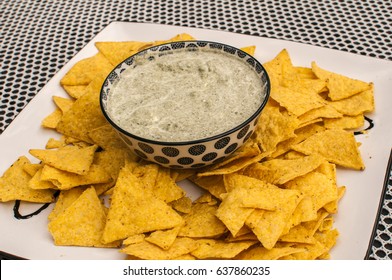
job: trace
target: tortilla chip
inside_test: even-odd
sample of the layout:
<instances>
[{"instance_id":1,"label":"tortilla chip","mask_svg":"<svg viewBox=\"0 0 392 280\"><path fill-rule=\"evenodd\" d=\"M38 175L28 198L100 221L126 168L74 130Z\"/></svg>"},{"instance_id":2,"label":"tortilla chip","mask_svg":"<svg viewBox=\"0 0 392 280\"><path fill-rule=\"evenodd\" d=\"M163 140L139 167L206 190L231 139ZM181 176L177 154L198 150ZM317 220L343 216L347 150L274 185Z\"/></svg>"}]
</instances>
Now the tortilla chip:
<instances>
[{"instance_id":1,"label":"tortilla chip","mask_svg":"<svg viewBox=\"0 0 392 280\"><path fill-rule=\"evenodd\" d=\"M165 250L168 250L172 246L175 241L180 230L181 226L177 226L172 229L166 230L160 230L152 232L149 236L145 238L145 240L151 243L156 245Z\"/></svg>"},{"instance_id":2,"label":"tortilla chip","mask_svg":"<svg viewBox=\"0 0 392 280\"><path fill-rule=\"evenodd\" d=\"M329 91L328 95L330 99L334 101L343 99L364 91L369 90L372 84L366 82L354 79L335 73L325 70L321 68L314 62L312 62L312 69L315 74L318 78L326 80Z\"/></svg>"},{"instance_id":3,"label":"tortilla chip","mask_svg":"<svg viewBox=\"0 0 392 280\"><path fill-rule=\"evenodd\" d=\"M334 107L338 111L343 114L349 116L356 116L364 113L371 112L375 111L374 92L374 88L372 85L369 89L364 91L347 98L336 101L329 102L328 104Z\"/></svg>"},{"instance_id":4,"label":"tortilla chip","mask_svg":"<svg viewBox=\"0 0 392 280\"><path fill-rule=\"evenodd\" d=\"M263 151L274 151L278 143L295 136L294 131L298 126L299 124L297 117L289 115L290 114L280 112L279 107L271 106L266 106L261 114L258 124L255 130L254 135L255 140L259 143Z\"/></svg>"},{"instance_id":5,"label":"tortilla chip","mask_svg":"<svg viewBox=\"0 0 392 280\"><path fill-rule=\"evenodd\" d=\"M202 239L197 241L198 245L197 249L190 253L198 259L228 259L233 258L243 251L247 249L256 243L256 241L248 241L236 242L230 243L219 240L209 239Z\"/></svg>"},{"instance_id":6,"label":"tortilla chip","mask_svg":"<svg viewBox=\"0 0 392 280\"><path fill-rule=\"evenodd\" d=\"M64 113L69 110L72 106L74 102L74 100L68 98L64 98L59 96L52 96L53 100L57 107Z\"/></svg>"},{"instance_id":7,"label":"tortilla chip","mask_svg":"<svg viewBox=\"0 0 392 280\"><path fill-rule=\"evenodd\" d=\"M273 59L263 64L263 66L266 70L270 77L272 87L278 86L282 83L283 79L283 69L291 68L293 67L290 56L287 50L285 49L284 49L277 54Z\"/></svg>"},{"instance_id":8,"label":"tortilla chip","mask_svg":"<svg viewBox=\"0 0 392 280\"><path fill-rule=\"evenodd\" d=\"M275 247L269 250L261 246L251 248L240 253L236 258L238 260L276 260L283 257L290 255L294 253L299 253L305 251L305 249L303 248L297 248L288 246L282 247Z\"/></svg>"},{"instance_id":9,"label":"tortilla chip","mask_svg":"<svg viewBox=\"0 0 392 280\"><path fill-rule=\"evenodd\" d=\"M89 137L89 132L94 129L102 126L108 124L102 113L99 102L99 91L91 91L86 92L83 96L76 100L74 104L68 111L64 113L61 120L56 127L57 131L67 136L71 137L76 138L85 142L93 144L93 141Z\"/></svg>"},{"instance_id":10,"label":"tortilla chip","mask_svg":"<svg viewBox=\"0 0 392 280\"><path fill-rule=\"evenodd\" d=\"M250 166L244 170L244 175L251 176L272 184L283 184L298 177L306 174L312 171L322 164L325 161L324 158L316 154L311 155L296 159L276 159L265 161L261 163L257 163Z\"/></svg>"},{"instance_id":11,"label":"tortilla chip","mask_svg":"<svg viewBox=\"0 0 392 280\"><path fill-rule=\"evenodd\" d=\"M41 123L42 127L53 129L55 129L60 121L62 117L63 113L62 112L59 108L56 108L52 113L43 119Z\"/></svg>"},{"instance_id":12,"label":"tortilla chip","mask_svg":"<svg viewBox=\"0 0 392 280\"><path fill-rule=\"evenodd\" d=\"M286 234L287 226L289 222L291 217L297 206L304 196L301 195L297 195L286 200L285 206L275 211L269 211L257 209L252 212L246 220L245 224L251 229L258 238L261 243L264 247L268 249L272 249L275 245L279 239L281 235Z\"/></svg>"},{"instance_id":13,"label":"tortilla chip","mask_svg":"<svg viewBox=\"0 0 392 280\"><path fill-rule=\"evenodd\" d=\"M171 202L170 204L172 207L172 208L181 213L182 213L186 214L191 212L192 206L192 200L188 197L184 196L177 200Z\"/></svg>"},{"instance_id":14,"label":"tortilla chip","mask_svg":"<svg viewBox=\"0 0 392 280\"><path fill-rule=\"evenodd\" d=\"M297 116L299 116L314 109L321 107L325 104L323 100L320 96L314 95L305 94L297 89L279 86L271 87L271 97L278 102L281 106L285 108L291 113Z\"/></svg>"},{"instance_id":15,"label":"tortilla chip","mask_svg":"<svg viewBox=\"0 0 392 280\"><path fill-rule=\"evenodd\" d=\"M48 150L30 149L29 153L44 163L61 170L82 175L87 174L89 170L94 158L95 152L99 146L94 145L84 148L79 148L75 146L67 146L54 150Z\"/></svg>"},{"instance_id":16,"label":"tortilla chip","mask_svg":"<svg viewBox=\"0 0 392 280\"><path fill-rule=\"evenodd\" d=\"M150 260L167 260L174 259L189 253L197 247L197 243L193 239L187 238L176 238L172 245L167 251L147 241L145 241L138 243L132 244L122 249L121 252L134 256L141 259Z\"/></svg>"},{"instance_id":17,"label":"tortilla chip","mask_svg":"<svg viewBox=\"0 0 392 280\"><path fill-rule=\"evenodd\" d=\"M62 79L60 80L61 85L74 85L72 86L81 85L88 85L96 76L98 72L106 76L107 76L114 67L105 57L102 53L98 52L98 53L91 57L83 59L75 63Z\"/></svg>"},{"instance_id":18,"label":"tortilla chip","mask_svg":"<svg viewBox=\"0 0 392 280\"><path fill-rule=\"evenodd\" d=\"M49 221L54 220L58 215L62 213L70 206L71 206L74 201L76 201L87 188L88 187L82 187L78 188L74 188L69 190L61 191L58 197L53 209L49 215L48 218Z\"/></svg>"},{"instance_id":19,"label":"tortilla chip","mask_svg":"<svg viewBox=\"0 0 392 280\"><path fill-rule=\"evenodd\" d=\"M85 87L86 89L87 85L62 85L64 89L71 98L77 99L81 97L85 92Z\"/></svg>"},{"instance_id":20,"label":"tortilla chip","mask_svg":"<svg viewBox=\"0 0 392 280\"><path fill-rule=\"evenodd\" d=\"M197 185L198 186L206 190L214 196L219 199L220 199L221 194L226 193L226 191L223 180L223 176L221 175L214 175L216 176L201 177L191 178L191 181Z\"/></svg>"},{"instance_id":21,"label":"tortilla chip","mask_svg":"<svg viewBox=\"0 0 392 280\"><path fill-rule=\"evenodd\" d=\"M324 119L324 124L326 128L333 129L357 129L363 126L365 121L364 115L360 114L362 115L352 116L344 116L340 118L332 119Z\"/></svg>"},{"instance_id":22,"label":"tortilla chip","mask_svg":"<svg viewBox=\"0 0 392 280\"><path fill-rule=\"evenodd\" d=\"M323 207L327 204L337 199L338 195L337 187L334 181L329 178L325 175L321 173L317 172L311 172L303 176L297 178L285 184L287 188L301 191L302 193L311 197L314 205L315 209L318 210Z\"/></svg>"},{"instance_id":23,"label":"tortilla chip","mask_svg":"<svg viewBox=\"0 0 392 280\"><path fill-rule=\"evenodd\" d=\"M0 201L3 202L17 200L39 203L49 203L54 201L54 190L32 190L28 185L29 180L30 182L31 177L28 173L24 171L24 166L31 163L26 156L21 156L5 171L3 175L0 179Z\"/></svg>"},{"instance_id":24,"label":"tortilla chip","mask_svg":"<svg viewBox=\"0 0 392 280\"><path fill-rule=\"evenodd\" d=\"M143 242L145 238L145 234L135 234L137 235L129 236L127 239L123 240L122 245L129 245Z\"/></svg>"},{"instance_id":25,"label":"tortilla chip","mask_svg":"<svg viewBox=\"0 0 392 280\"><path fill-rule=\"evenodd\" d=\"M108 174L104 168L96 164L91 164L88 174L82 175L72 173L65 171L46 165L42 168L41 180L46 180L51 182L60 190L67 190L76 187L86 185L104 183L108 183L112 181L110 174Z\"/></svg>"},{"instance_id":26,"label":"tortilla chip","mask_svg":"<svg viewBox=\"0 0 392 280\"><path fill-rule=\"evenodd\" d=\"M98 127L88 132L88 135L91 140L97 145L104 149L114 148L129 149L126 145L115 130L110 124L107 124L100 127Z\"/></svg>"},{"instance_id":27,"label":"tortilla chip","mask_svg":"<svg viewBox=\"0 0 392 280\"><path fill-rule=\"evenodd\" d=\"M48 223L48 228L54 239L55 245L64 246L80 246L103 247L118 247L119 243L109 244L104 244L100 241L105 223L106 219L106 215L102 205L96 193L94 188L88 188L72 204L52 220Z\"/></svg>"},{"instance_id":28,"label":"tortilla chip","mask_svg":"<svg viewBox=\"0 0 392 280\"><path fill-rule=\"evenodd\" d=\"M28 183L28 186L32 189L37 189L35 190L44 189L57 189L57 188L52 182L43 180L41 178L43 165L41 167L32 177Z\"/></svg>"},{"instance_id":29,"label":"tortilla chip","mask_svg":"<svg viewBox=\"0 0 392 280\"><path fill-rule=\"evenodd\" d=\"M136 53L144 48L151 46L153 44L150 42L128 41L122 41L112 42L96 42L95 45L99 52L103 54L112 65L118 65L127 58Z\"/></svg>"},{"instance_id":30,"label":"tortilla chip","mask_svg":"<svg viewBox=\"0 0 392 280\"><path fill-rule=\"evenodd\" d=\"M174 201L179 199L185 195L185 191L180 187L176 184L175 180L171 177L170 170L166 168L160 167L159 166L159 171L157 175L155 183L152 189L153 195L167 203Z\"/></svg>"},{"instance_id":31,"label":"tortilla chip","mask_svg":"<svg viewBox=\"0 0 392 280\"><path fill-rule=\"evenodd\" d=\"M174 210L163 201L146 192L135 175L127 171L125 166L120 172L118 179L114 188L106 224L103 236L103 242L108 243L117 240L124 239L132 235L158 230L163 230L173 228L181 224L184 220Z\"/></svg>"},{"instance_id":32,"label":"tortilla chip","mask_svg":"<svg viewBox=\"0 0 392 280\"><path fill-rule=\"evenodd\" d=\"M255 54L256 46L252 45L253 46L250 46L239 48L243 51L253 56Z\"/></svg>"},{"instance_id":33,"label":"tortilla chip","mask_svg":"<svg viewBox=\"0 0 392 280\"><path fill-rule=\"evenodd\" d=\"M191 207L191 212L183 217L185 223L182 227L178 235L180 236L196 238L215 237L219 236L226 232L226 228L224 224L217 218L215 214L218 207L216 206L210 205L203 203L196 203Z\"/></svg>"},{"instance_id":34,"label":"tortilla chip","mask_svg":"<svg viewBox=\"0 0 392 280\"><path fill-rule=\"evenodd\" d=\"M363 170L365 167L359 151L358 146L353 134L344 130L336 129L329 129L331 130L326 130L313 135L304 141L292 147L293 150L309 155L312 154L318 154L320 155L330 162L334 163L343 167L350 168L357 170Z\"/></svg>"}]
</instances>

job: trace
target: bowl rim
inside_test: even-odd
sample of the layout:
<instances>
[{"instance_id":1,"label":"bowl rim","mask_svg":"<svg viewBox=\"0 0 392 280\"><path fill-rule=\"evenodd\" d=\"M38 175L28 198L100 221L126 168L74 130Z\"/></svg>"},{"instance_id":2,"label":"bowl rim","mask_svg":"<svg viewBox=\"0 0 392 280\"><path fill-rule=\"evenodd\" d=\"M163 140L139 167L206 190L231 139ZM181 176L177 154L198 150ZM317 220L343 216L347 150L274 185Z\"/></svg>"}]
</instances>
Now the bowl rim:
<instances>
[{"instance_id":1,"label":"bowl rim","mask_svg":"<svg viewBox=\"0 0 392 280\"><path fill-rule=\"evenodd\" d=\"M252 55L247 53L239 48L228 44L209 40L186 40L182 41L175 41L152 46L137 52L123 60L112 69L106 77L101 87L99 99L100 103L100 108L106 120L118 131L127 136L142 142L156 145L167 146L181 146L205 143L219 139L229 135L241 129L258 117L266 105L270 97L271 87L271 82L267 71L259 60ZM247 119L240 124L230 129L218 134L203 138L192 140L180 141L176 142L170 141L162 141L145 138L131 133L125 130L115 123L104 108L103 103L104 88L106 87L108 80L112 73L124 64L128 60L143 53L146 53L152 49L156 49L163 46L181 43L193 43L191 42L197 43L197 42L209 44L217 44L224 47L226 46L241 52L245 53L245 55L253 59L257 65L261 68L266 80L265 86L266 86L264 99L261 103L256 111Z\"/></svg>"}]
</instances>

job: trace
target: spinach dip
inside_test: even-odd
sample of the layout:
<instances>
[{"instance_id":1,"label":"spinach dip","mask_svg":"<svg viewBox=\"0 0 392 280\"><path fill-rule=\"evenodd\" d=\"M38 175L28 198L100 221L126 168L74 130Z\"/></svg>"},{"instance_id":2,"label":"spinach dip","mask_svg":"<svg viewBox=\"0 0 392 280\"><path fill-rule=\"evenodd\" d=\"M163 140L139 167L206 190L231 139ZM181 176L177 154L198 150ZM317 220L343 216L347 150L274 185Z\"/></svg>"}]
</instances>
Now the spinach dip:
<instances>
[{"instance_id":1,"label":"spinach dip","mask_svg":"<svg viewBox=\"0 0 392 280\"><path fill-rule=\"evenodd\" d=\"M199 50L191 51L182 50L156 57L151 60L143 59L143 63L139 61L134 66L125 70L118 81L113 87L108 98L108 113L118 126L132 134L147 139L166 142L177 142L198 140L217 135L238 126L253 115L263 101L263 83L251 67L244 61L234 56L220 52Z\"/></svg>"}]
</instances>

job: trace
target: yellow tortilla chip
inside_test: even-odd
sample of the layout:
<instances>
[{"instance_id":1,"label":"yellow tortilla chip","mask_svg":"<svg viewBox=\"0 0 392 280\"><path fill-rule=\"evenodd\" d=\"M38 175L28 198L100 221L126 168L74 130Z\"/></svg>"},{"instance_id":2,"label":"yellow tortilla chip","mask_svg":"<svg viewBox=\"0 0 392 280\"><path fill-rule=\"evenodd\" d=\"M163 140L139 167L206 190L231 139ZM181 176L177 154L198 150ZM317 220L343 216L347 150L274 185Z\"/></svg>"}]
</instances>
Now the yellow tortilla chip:
<instances>
[{"instance_id":1,"label":"yellow tortilla chip","mask_svg":"<svg viewBox=\"0 0 392 280\"><path fill-rule=\"evenodd\" d=\"M318 210L327 204L337 199L338 197L338 191L335 182L322 173L316 172L311 172L303 176L297 178L285 184L287 188L301 191L302 193L311 197L314 205L315 209Z\"/></svg>"},{"instance_id":2,"label":"yellow tortilla chip","mask_svg":"<svg viewBox=\"0 0 392 280\"><path fill-rule=\"evenodd\" d=\"M324 100L320 96L314 95L305 94L302 92L292 88L284 87L280 86L276 86L271 88L271 98L278 102L281 106L285 108L291 113L297 116L299 116L311 110L324 106Z\"/></svg>"},{"instance_id":3,"label":"yellow tortilla chip","mask_svg":"<svg viewBox=\"0 0 392 280\"><path fill-rule=\"evenodd\" d=\"M74 201L76 201L87 188L88 187L80 187L78 188L74 188L69 190L61 191L58 197L53 209L49 215L48 218L49 222L50 221L54 219L60 214L64 212L69 206L71 206Z\"/></svg>"},{"instance_id":4,"label":"yellow tortilla chip","mask_svg":"<svg viewBox=\"0 0 392 280\"><path fill-rule=\"evenodd\" d=\"M96 193L94 188L89 188L80 195L70 206L60 213L48 224L48 228L54 239L55 245L68 246L81 246L104 247L117 247L120 243L108 244L104 244L101 242L101 238L106 219L106 215L102 205Z\"/></svg>"},{"instance_id":5,"label":"yellow tortilla chip","mask_svg":"<svg viewBox=\"0 0 392 280\"><path fill-rule=\"evenodd\" d=\"M335 101L343 99L369 89L371 87L371 83L369 83L362 81L350 78L346 76L331 72L321 68L313 61L311 65L313 71L318 78L326 80L329 91L328 95L330 99Z\"/></svg>"},{"instance_id":6,"label":"yellow tortilla chip","mask_svg":"<svg viewBox=\"0 0 392 280\"><path fill-rule=\"evenodd\" d=\"M129 245L143 242L145 238L145 234L135 234L137 235L130 236L126 239L122 241L122 245Z\"/></svg>"},{"instance_id":7,"label":"yellow tortilla chip","mask_svg":"<svg viewBox=\"0 0 392 280\"><path fill-rule=\"evenodd\" d=\"M345 115L352 116L356 116L364 113L371 112L375 111L374 92L374 88L372 85L369 89L364 91L347 98L336 101L329 102L328 104L334 107L336 110Z\"/></svg>"},{"instance_id":8,"label":"yellow tortilla chip","mask_svg":"<svg viewBox=\"0 0 392 280\"><path fill-rule=\"evenodd\" d=\"M299 120L301 124L305 124L311 122L309 121L317 120L321 118L341 118L343 115L339 112L332 106L327 104L326 104L321 107L314 109L311 110L305 113L298 117Z\"/></svg>"},{"instance_id":9,"label":"yellow tortilla chip","mask_svg":"<svg viewBox=\"0 0 392 280\"><path fill-rule=\"evenodd\" d=\"M261 246L251 248L240 253L236 258L238 260L276 260L283 257L296 253L300 253L306 250L303 248L297 248L288 246L280 247L275 247L269 250Z\"/></svg>"},{"instance_id":10,"label":"yellow tortilla chip","mask_svg":"<svg viewBox=\"0 0 392 280\"><path fill-rule=\"evenodd\" d=\"M247 249L256 243L256 241L248 241L234 242L230 243L219 240L209 239L202 239L197 241L198 245L197 249L190 253L198 259L228 259L233 258L243 251Z\"/></svg>"},{"instance_id":11,"label":"yellow tortilla chip","mask_svg":"<svg viewBox=\"0 0 392 280\"><path fill-rule=\"evenodd\" d=\"M254 164L250 166L244 170L244 174L249 176L254 177L272 184L283 184L298 177L306 174L312 171L322 164L325 161L324 158L316 154L311 155L296 159L274 159Z\"/></svg>"},{"instance_id":12,"label":"yellow tortilla chip","mask_svg":"<svg viewBox=\"0 0 392 280\"><path fill-rule=\"evenodd\" d=\"M192 206L191 212L183 217L185 224L182 226L178 235L180 236L196 238L215 237L219 236L226 232L226 228L224 224L217 218L215 214L218 207L216 206L210 205L203 203L197 203Z\"/></svg>"},{"instance_id":13,"label":"yellow tortilla chip","mask_svg":"<svg viewBox=\"0 0 392 280\"><path fill-rule=\"evenodd\" d=\"M226 191L223 180L223 176L221 175L214 175L216 176L201 177L191 178L191 181L197 185L198 186L206 190L214 196L219 199L220 199L221 194L226 193Z\"/></svg>"},{"instance_id":14,"label":"yellow tortilla chip","mask_svg":"<svg viewBox=\"0 0 392 280\"><path fill-rule=\"evenodd\" d=\"M52 96L53 100L57 107L64 113L69 110L72 106L74 102L75 101L67 98L65 98L58 96Z\"/></svg>"},{"instance_id":15,"label":"yellow tortilla chip","mask_svg":"<svg viewBox=\"0 0 392 280\"><path fill-rule=\"evenodd\" d=\"M60 121L62 117L63 113L62 112L59 108L56 108L53 112L42 120L41 125L46 128L55 129Z\"/></svg>"},{"instance_id":16,"label":"yellow tortilla chip","mask_svg":"<svg viewBox=\"0 0 392 280\"><path fill-rule=\"evenodd\" d=\"M310 124L302 127L298 128L294 131L295 135L294 137L288 139L283 141L278 144L275 150L270 156L270 158L276 158L280 156L289 151L292 153L291 155L293 156L293 151L290 151L291 147L292 146L301 142L309 137L314 134L321 131L325 130L324 126L322 126L318 124ZM291 159L286 156L285 154L285 156L286 159ZM298 155L297 157L294 158L298 158Z\"/></svg>"},{"instance_id":17,"label":"yellow tortilla chip","mask_svg":"<svg viewBox=\"0 0 392 280\"><path fill-rule=\"evenodd\" d=\"M175 241L180 230L181 226L177 226L172 229L166 230L160 230L152 232L149 236L145 238L145 240L151 243L156 245L165 250L168 250L172 246Z\"/></svg>"},{"instance_id":18,"label":"yellow tortilla chip","mask_svg":"<svg viewBox=\"0 0 392 280\"><path fill-rule=\"evenodd\" d=\"M151 46L153 44L150 42L128 41L120 41L116 42L96 42L95 45L98 50L105 56L112 65L117 65L127 58L136 53L144 48Z\"/></svg>"},{"instance_id":19,"label":"yellow tortilla chip","mask_svg":"<svg viewBox=\"0 0 392 280\"><path fill-rule=\"evenodd\" d=\"M175 180L171 177L170 170L166 168L160 167L159 168L159 169L154 186L153 187L152 191L154 195L155 196L160 199L167 203L174 201L179 199L185 195L185 191L180 187L176 184Z\"/></svg>"},{"instance_id":20,"label":"yellow tortilla chip","mask_svg":"<svg viewBox=\"0 0 392 280\"><path fill-rule=\"evenodd\" d=\"M261 114L258 124L254 133L255 140L260 144L261 148L265 151L274 151L278 143L295 136L294 131L298 126L299 124L297 117L288 115L289 114L280 112L279 107L273 106L266 106Z\"/></svg>"},{"instance_id":21,"label":"yellow tortilla chip","mask_svg":"<svg viewBox=\"0 0 392 280\"><path fill-rule=\"evenodd\" d=\"M181 213L185 213L184 214L190 213L192 206L192 200L188 197L184 196L177 200L171 202L170 204L172 207L172 208Z\"/></svg>"},{"instance_id":22,"label":"yellow tortilla chip","mask_svg":"<svg viewBox=\"0 0 392 280\"><path fill-rule=\"evenodd\" d=\"M245 224L250 228L257 237L263 246L268 249L272 249L278 241L280 236L286 233L285 230L288 230L287 225L289 222L291 217L297 206L304 196L300 195L297 195L286 200L286 205L280 209L273 211L269 211L257 209L252 212L246 220Z\"/></svg>"},{"instance_id":23,"label":"yellow tortilla chip","mask_svg":"<svg viewBox=\"0 0 392 280\"><path fill-rule=\"evenodd\" d=\"M24 171L24 166L31 163L26 156L21 156L5 171L3 175L0 179L0 201L3 202L17 200L40 203L49 203L54 201L54 190L32 190L28 185L29 180L30 182L31 177L28 173Z\"/></svg>"},{"instance_id":24,"label":"yellow tortilla chip","mask_svg":"<svg viewBox=\"0 0 392 280\"><path fill-rule=\"evenodd\" d=\"M245 168L250 165L261 160L266 157L271 153L269 152L265 152L267 153L262 153L253 157L249 158L246 157L240 158L234 161L232 161L226 165L220 168L211 170L212 171L204 171L196 175L200 177L206 176L221 175L233 173Z\"/></svg>"},{"instance_id":25,"label":"yellow tortilla chip","mask_svg":"<svg viewBox=\"0 0 392 280\"><path fill-rule=\"evenodd\" d=\"M85 92L87 85L63 85L64 90L66 91L69 96L75 99L77 99L81 97Z\"/></svg>"},{"instance_id":26,"label":"yellow tortilla chip","mask_svg":"<svg viewBox=\"0 0 392 280\"><path fill-rule=\"evenodd\" d=\"M62 79L60 80L61 85L74 85L72 86L81 85L87 85L96 77L97 73L107 76L114 67L105 57L102 53L98 52L98 53L91 57L83 59L75 63Z\"/></svg>"},{"instance_id":27,"label":"yellow tortilla chip","mask_svg":"<svg viewBox=\"0 0 392 280\"><path fill-rule=\"evenodd\" d=\"M64 137L61 137L61 139L58 139L50 138L47 142L45 146L45 149L55 149L66 146L65 139Z\"/></svg>"},{"instance_id":28,"label":"yellow tortilla chip","mask_svg":"<svg viewBox=\"0 0 392 280\"><path fill-rule=\"evenodd\" d=\"M124 239L132 235L158 230L163 230L173 228L181 224L184 220L174 210L163 201L146 192L139 182L137 177L123 168L120 173L113 192L106 225L103 236L103 242L108 243L117 240Z\"/></svg>"},{"instance_id":29,"label":"yellow tortilla chip","mask_svg":"<svg viewBox=\"0 0 392 280\"><path fill-rule=\"evenodd\" d=\"M30 149L29 153L44 163L56 168L62 170L81 175L87 174L93 161L96 149L99 147L95 145L84 148L79 148L75 146L67 146L54 150L50 150Z\"/></svg>"},{"instance_id":30,"label":"yellow tortilla chip","mask_svg":"<svg viewBox=\"0 0 392 280\"><path fill-rule=\"evenodd\" d=\"M56 127L57 131L67 136L71 137L76 138L85 142L94 144L93 142L89 137L89 132L94 129L102 126L108 124L102 113L99 102L99 91L88 90L84 95L75 101L73 105L68 111L64 113L61 120Z\"/></svg>"},{"instance_id":31,"label":"yellow tortilla chip","mask_svg":"<svg viewBox=\"0 0 392 280\"><path fill-rule=\"evenodd\" d=\"M167 251L147 241L145 241L138 243L132 244L122 249L121 252L134 256L141 259L150 260L166 260L175 259L179 257L189 253L194 250L198 246L195 240L188 238L176 238L172 245Z\"/></svg>"},{"instance_id":32,"label":"yellow tortilla chip","mask_svg":"<svg viewBox=\"0 0 392 280\"><path fill-rule=\"evenodd\" d=\"M89 132L88 133L89 138L97 145L104 149L115 148L128 149L128 148L118 134L110 124L107 124L100 127L98 127L94 129Z\"/></svg>"},{"instance_id":33,"label":"yellow tortilla chip","mask_svg":"<svg viewBox=\"0 0 392 280\"><path fill-rule=\"evenodd\" d=\"M43 164L39 163L27 163L23 165L23 170L29 174L32 178L43 166Z\"/></svg>"},{"instance_id":34,"label":"yellow tortilla chip","mask_svg":"<svg viewBox=\"0 0 392 280\"><path fill-rule=\"evenodd\" d=\"M256 46L252 45L253 46L242 47L241 50L253 56L255 54Z\"/></svg>"},{"instance_id":35,"label":"yellow tortilla chip","mask_svg":"<svg viewBox=\"0 0 392 280\"><path fill-rule=\"evenodd\" d=\"M271 81L271 85L274 87L280 85L283 80L283 69L287 69L293 67L290 56L287 50L285 49L284 49L277 54L273 59L263 64L263 66L266 70L269 75Z\"/></svg>"},{"instance_id":36,"label":"yellow tortilla chip","mask_svg":"<svg viewBox=\"0 0 392 280\"><path fill-rule=\"evenodd\" d=\"M44 166L41 166L41 167L32 177L28 183L28 186L32 189L37 189L35 190L44 189L57 189L57 188L52 182L43 180L41 179L42 171L42 167Z\"/></svg>"},{"instance_id":37,"label":"yellow tortilla chip","mask_svg":"<svg viewBox=\"0 0 392 280\"><path fill-rule=\"evenodd\" d=\"M324 124L326 128L333 129L355 129L359 128L363 126L365 120L364 115L360 114L362 115L352 116L344 116L340 118L330 119L332 118L324 119Z\"/></svg>"},{"instance_id":38,"label":"yellow tortilla chip","mask_svg":"<svg viewBox=\"0 0 392 280\"><path fill-rule=\"evenodd\" d=\"M91 164L88 174L82 175L72 173L65 171L46 165L42 168L41 180L46 180L51 182L60 190L67 190L76 187L86 185L104 183L108 183L112 181L110 174L108 174L104 168L96 164Z\"/></svg>"},{"instance_id":39,"label":"yellow tortilla chip","mask_svg":"<svg viewBox=\"0 0 392 280\"><path fill-rule=\"evenodd\" d=\"M365 167L359 151L358 146L353 134L344 130L336 129L329 129L331 130L326 130L313 135L304 141L292 147L293 150L309 155L312 154L318 154L320 155L330 162L334 163L343 167L359 170L363 170Z\"/></svg>"}]
</instances>

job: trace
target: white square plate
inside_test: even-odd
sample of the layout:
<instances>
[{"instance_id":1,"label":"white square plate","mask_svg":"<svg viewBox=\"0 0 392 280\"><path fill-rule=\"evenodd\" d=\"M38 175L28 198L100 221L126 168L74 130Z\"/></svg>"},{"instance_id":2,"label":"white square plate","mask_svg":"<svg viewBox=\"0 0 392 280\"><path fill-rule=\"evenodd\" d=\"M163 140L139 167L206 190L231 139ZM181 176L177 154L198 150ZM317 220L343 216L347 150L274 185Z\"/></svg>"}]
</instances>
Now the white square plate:
<instances>
[{"instance_id":1,"label":"white square plate","mask_svg":"<svg viewBox=\"0 0 392 280\"><path fill-rule=\"evenodd\" d=\"M335 217L335 227L341 232L337 243L331 252L332 259L363 259L367 251L378 209L389 155L392 145L392 136L390 108L392 103L392 66L391 62L314 46L285 41L211 30L152 24L113 22L105 28L56 74L6 129L0 137L0 175L20 156L25 155L34 160L28 153L29 148L43 148L49 137L56 136L54 132L42 129L40 125L41 120L54 110L52 95L67 96L59 84L60 80L76 61L94 55L97 51L93 44L98 41L151 41L171 38L177 34L186 32L198 39L222 42L238 47L256 45L255 57L263 63L272 59L284 48L288 50L294 65L309 67L312 61L316 61L320 67L358 79L375 83L375 92L376 112L368 116L374 121L375 127L368 134L356 136L362 144L360 148L366 167L364 172L338 169L338 184L347 186L347 191L339 205L339 212ZM13 210L14 202L0 204L0 251L30 259L124 259L124 255L119 253L117 249L108 249L54 246L52 239L47 229L47 216L52 206L43 211L40 215L24 220L14 218ZM38 208L38 205L22 204L21 213L28 213ZM191 194L197 197L197 191L188 186L184 185Z\"/></svg>"}]
</instances>

